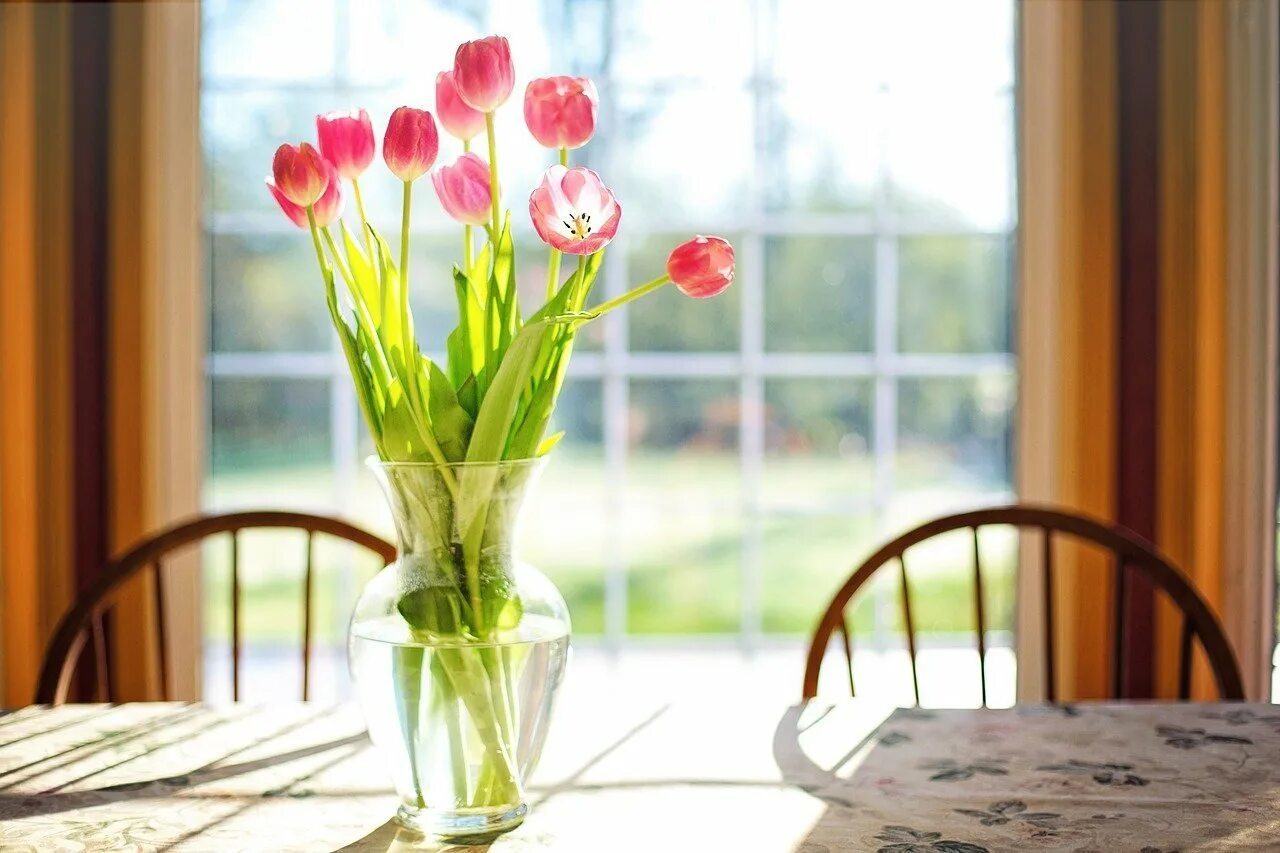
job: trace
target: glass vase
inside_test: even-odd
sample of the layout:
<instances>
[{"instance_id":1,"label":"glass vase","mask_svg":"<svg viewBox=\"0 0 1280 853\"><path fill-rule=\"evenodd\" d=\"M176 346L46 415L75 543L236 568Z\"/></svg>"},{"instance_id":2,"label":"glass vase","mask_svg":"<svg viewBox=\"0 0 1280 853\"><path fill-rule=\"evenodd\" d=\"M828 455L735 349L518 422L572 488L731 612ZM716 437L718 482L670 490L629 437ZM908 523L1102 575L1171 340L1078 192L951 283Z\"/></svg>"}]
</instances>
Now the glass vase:
<instances>
[{"instance_id":1,"label":"glass vase","mask_svg":"<svg viewBox=\"0 0 1280 853\"><path fill-rule=\"evenodd\" d=\"M528 811L523 789L538 760L568 656L570 621L562 595L544 575L515 556L513 544L522 501L542 462L538 460L440 465L370 461L393 511L399 556L364 587L351 623L349 650L352 672L372 740L388 765L401 802L395 820L409 828L444 840L482 842L519 826Z\"/></svg>"}]
</instances>

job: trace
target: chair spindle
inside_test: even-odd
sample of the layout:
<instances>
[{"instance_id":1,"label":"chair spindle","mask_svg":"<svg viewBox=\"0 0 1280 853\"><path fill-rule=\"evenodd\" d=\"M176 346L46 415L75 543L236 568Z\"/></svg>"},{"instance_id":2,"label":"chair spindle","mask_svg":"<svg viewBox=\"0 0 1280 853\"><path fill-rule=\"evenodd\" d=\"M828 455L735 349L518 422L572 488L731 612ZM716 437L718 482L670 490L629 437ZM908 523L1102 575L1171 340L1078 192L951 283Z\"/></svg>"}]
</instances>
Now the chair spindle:
<instances>
[{"instance_id":1,"label":"chair spindle","mask_svg":"<svg viewBox=\"0 0 1280 853\"><path fill-rule=\"evenodd\" d=\"M170 701L170 674L168 648L167 625L165 606L165 589L163 577L163 569L160 561L156 560L150 567L153 580L155 614L155 618L158 641L159 670L161 685L161 696L164 701Z\"/></svg>"},{"instance_id":2,"label":"chair spindle","mask_svg":"<svg viewBox=\"0 0 1280 853\"><path fill-rule=\"evenodd\" d=\"M1128 590L1127 565L1122 556L1117 554L1114 561L1115 575L1113 634L1113 643L1111 649L1111 693L1113 698L1120 699L1125 698L1123 692L1123 651L1125 640L1125 615Z\"/></svg>"},{"instance_id":3,"label":"chair spindle","mask_svg":"<svg viewBox=\"0 0 1280 853\"><path fill-rule=\"evenodd\" d=\"M232 663L233 685L233 701L239 701L240 693L241 634L241 615L240 611L241 601L238 561L239 554L238 529L232 529L231 534L231 586L232 608Z\"/></svg>"},{"instance_id":4,"label":"chair spindle","mask_svg":"<svg viewBox=\"0 0 1280 853\"><path fill-rule=\"evenodd\" d=\"M854 679L851 635L847 617L842 613L839 628L842 636L844 652L846 657L848 676L848 680L850 691L850 696L856 696L855 683Z\"/></svg>"},{"instance_id":5,"label":"chair spindle","mask_svg":"<svg viewBox=\"0 0 1280 853\"><path fill-rule=\"evenodd\" d=\"M311 656L312 636L313 565L314 559L314 532L309 530L307 533L304 584L304 599L302 661L302 701L309 701L309 668Z\"/></svg>"},{"instance_id":6,"label":"chair spindle","mask_svg":"<svg viewBox=\"0 0 1280 853\"><path fill-rule=\"evenodd\" d=\"M915 633L910 602L910 594L905 559L905 555L899 555L902 604L911 668L913 692L916 705L920 705L920 698L917 667L917 650Z\"/></svg>"},{"instance_id":7,"label":"chair spindle","mask_svg":"<svg viewBox=\"0 0 1280 853\"><path fill-rule=\"evenodd\" d=\"M987 706L987 695L985 662L986 648L986 632L979 535L979 529L976 525L971 528L973 539L975 607L981 698L982 708Z\"/></svg>"},{"instance_id":8,"label":"chair spindle","mask_svg":"<svg viewBox=\"0 0 1280 853\"><path fill-rule=\"evenodd\" d=\"M1043 532L1043 578L1044 640L1045 658L1044 662L1045 676L1045 693L1048 703L1056 702L1056 676L1054 595L1053 546L1053 532L1048 526L1042 528Z\"/></svg>"},{"instance_id":9,"label":"chair spindle","mask_svg":"<svg viewBox=\"0 0 1280 853\"><path fill-rule=\"evenodd\" d=\"M94 613L92 621L92 637L95 655L94 661L95 665L96 689L95 697L100 702L110 702L114 700L111 694L110 681L108 669L109 665L101 609Z\"/></svg>"}]
</instances>

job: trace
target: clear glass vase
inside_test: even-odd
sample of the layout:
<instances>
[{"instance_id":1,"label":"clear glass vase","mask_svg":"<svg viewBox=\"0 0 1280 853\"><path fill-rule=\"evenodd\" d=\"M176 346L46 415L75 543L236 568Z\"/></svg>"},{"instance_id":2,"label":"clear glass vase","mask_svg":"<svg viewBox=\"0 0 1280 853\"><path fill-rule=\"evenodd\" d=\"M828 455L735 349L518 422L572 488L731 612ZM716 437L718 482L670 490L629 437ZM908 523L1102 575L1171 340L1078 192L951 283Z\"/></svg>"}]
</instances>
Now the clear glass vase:
<instances>
[{"instance_id":1,"label":"clear glass vase","mask_svg":"<svg viewBox=\"0 0 1280 853\"><path fill-rule=\"evenodd\" d=\"M568 657L570 621L562 595L544 575L515 557L513 543L523 497L542 464L539 460L441 465L371 461L392 508L399 544L399 557L366 585L355 609L348 642L351 667L371 737L388 764L401 802L396 818L404 826L447 841L484 841L519 826L528 812L523 785L537 763Z\"/></svg>"}]
</instances>

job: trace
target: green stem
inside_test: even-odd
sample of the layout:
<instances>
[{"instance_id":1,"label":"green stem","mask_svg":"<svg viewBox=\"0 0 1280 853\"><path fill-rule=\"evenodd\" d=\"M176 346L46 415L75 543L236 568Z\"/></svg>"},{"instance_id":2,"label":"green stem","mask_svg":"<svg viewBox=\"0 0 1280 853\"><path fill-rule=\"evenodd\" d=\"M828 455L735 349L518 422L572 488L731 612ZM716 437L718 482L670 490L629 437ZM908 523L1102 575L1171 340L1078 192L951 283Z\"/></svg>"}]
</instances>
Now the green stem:
<instances>
[{"instance_id":1,"label":"green stem","mask_svg":"<svg viewBox=\"0 0 1280 853\"><path fill-rule=\"evenodd\" d=\"M655 279L638 286L624 294L602 304L591 312L592 320L623 305L662 287L670 281L670 277L665 274Z\"/></svg>"},{"instance_id":2,"label":"green stem","mask_svg":"<svg viewBox=\"0 0 1280 853\"><path fill-rule=\"evenodd\" d=\"M495 127L494 121L495 113L491 111L486 114L486 132L488 145L490 178L491 208L491 240L496 254L497 243L500 233L500 194L499 190Z\"/></svg>"},{"instance_id":3,"label":"green stem","mask_svg":"<svg viewBox=\"0 0 1280 853\"><path fill-rule=\"evenodd\" d=\"M352 177L352 186L358 212L360 218L362 235L366 253L372 263L373 255L367 217L361 191L359 186L358 179Z\"/></svg>"},{"instance_id":4,"label":"green stem","mask_svg":"<svg viewBox=\"0 0 1280 853\"><path fill-rule=\"evenodd\" d=\"M411 198L412 182L406 180L403 184L401 232L400 239L400 279L402 290L407 290L408 281L409 249L409 232L411 205Z\"/></svg>"},{"instance_id":5,"label":"green stem","mask_svg":"<svg viewBox=\"0 0 1280 853\"><path fill-rule=\"evenodd\" d=\"M314 214L314 207L309 205L306 209L307 216L311 234L320 267L324 271L329 269L329 265L326 259L323 248L320 241L319 231Z\"/></svg>"},{"instance_id":6,"label":"green stem","mask_svg":"<svg viewBox=\"0 0 1280 853\"><path fill-rule=\"evenodd\" d=\"M587 255L578 255L578 263L576 275L575 291L571 296L571 310L579 311L583 308L580 302L585 301L585 283L584 285L587 259Z\"/></svg>"},{"instance_id":7,"label":"green stem","mask_svg":"<svg viewBox=\"0 0 1280 853\"><path fill-rule=\"evenodd\" d=\"M548 301L552 299L558 289L561 259L561 252L553 247L550 251L546 296ZM561 147L559 151L559 162L561 166L568 167L568 149Z\"/></svg>"},{"instance_id":8,"label":"green stem","mask_svg":"<svg viewBox=\"0 0 1280 853\"><path fill-rule=\"evenodd\" d=\"M403 188L400 257L399 302L401 317L402 349L406 367L406 379L412 376L410 361L413 354L413 335L411 327L408 299L409 285L408 267L409 263L409 235L412 182L404 181ZM417 389L413 389L415 399Z\"/></svg>"}]
</instances>

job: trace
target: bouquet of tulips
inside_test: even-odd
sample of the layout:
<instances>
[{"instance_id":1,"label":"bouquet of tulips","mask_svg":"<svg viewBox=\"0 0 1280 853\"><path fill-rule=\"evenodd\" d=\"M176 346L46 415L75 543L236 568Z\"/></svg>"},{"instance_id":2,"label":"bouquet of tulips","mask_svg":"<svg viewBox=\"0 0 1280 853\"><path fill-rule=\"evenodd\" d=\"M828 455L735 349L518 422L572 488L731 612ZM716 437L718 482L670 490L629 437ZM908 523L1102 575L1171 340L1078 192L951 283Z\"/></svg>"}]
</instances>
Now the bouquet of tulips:
<instances>
[{"instance_id":1,"label":"bouquet of tulips","mask_svg":"<svg viewBox=\"0 0 1280 853\"><path fill-rule=\"evenodd\" d=\"M535 232L549 246L545 302L529 315L522 310L517 294L511 215L503 209L494 116L514 90L514 71L507 39L493 36L459 46L452 69L436 77L436 114L405 105L392 112L382 140L382 159L403 188L398 252L368 223L359 183L375 157L375 136L366 110L317 117L318 146L283 144L276 152L267 186L287 216L312 237L328 305L376 450L383 461L434 463L450 494L450 530L461 532L453 542L445 531L432 546L449 566L450 581L405 593L397 608L421 641L484 644L521 612L508 583L486 581L481 554L494 479L460 463L493 463L544 456L561 435L545 436L579 328L668 282L695 299L714 296L731 284L734 273L733 247L718 237L695 237L671 250L664 274L588 311L586 306L606 249L621 224L622 206L594 170L570 166L570 153L593 138L598 112L597 90L589 79L562 76L531 81L525 92L524 117L536 142L559 153L529 197L528 212ZM442 209L461 225L461 258L440 286L454 291L459 320L442 347L424 348L417 337L408 298L410 228L414 183L428 173ZM443 657L444 674L473 718L495 717L494 737L503 738L500 679L510 679L500 659L478 668ZM499 768L459 806L482 806L511 794ZM438 123L461 144L461 156L431 172L439 153ZM421 663L403 667L401 701L416 702ZM348 182L360 224L353 230L342 218L347 189ZM488 160L471 148L483 131ZM428 357L426 349L447 353L444 365ZM563 254L577 260L561 274Z\"/></svg>"}]
</instances>

